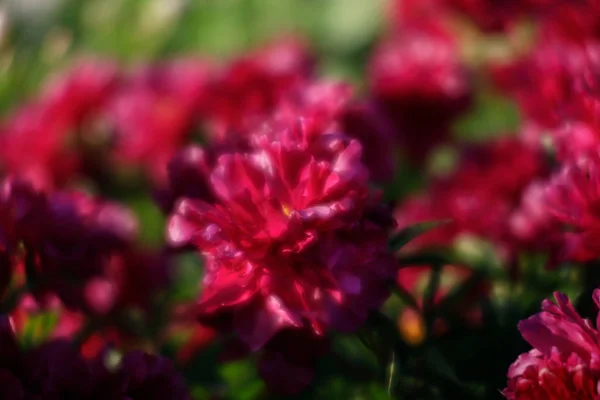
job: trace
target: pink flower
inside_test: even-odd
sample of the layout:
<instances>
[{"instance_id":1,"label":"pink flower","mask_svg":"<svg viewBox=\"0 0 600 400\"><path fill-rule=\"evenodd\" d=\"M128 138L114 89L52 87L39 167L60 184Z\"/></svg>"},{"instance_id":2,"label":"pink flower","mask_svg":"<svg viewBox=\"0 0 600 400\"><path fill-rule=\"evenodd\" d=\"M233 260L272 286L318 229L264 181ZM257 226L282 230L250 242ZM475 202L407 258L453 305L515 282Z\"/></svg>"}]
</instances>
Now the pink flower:
<instances>
[{"instance_id":1,"label":"pink flower","mask_svg":"<svg viewBox=\"0 0 600 400\"><path fill-rule=\"evenodd\" d=\"M287 127L300 122L303 126L305 138L309 146L319 146L326 142L328 137L359 139L363 149L362 161L369 170L371 178L376 181L383 181L392 179L395 167L395 150L394 129L391 123L377 106L372 102L356 99L353 95L353 90L351 86L342 82L328 81L316 81L308 83L281 100L279 106L275 109L273 118L266 121L264 129L275 138L283 132L285 136Z\"/></svg>"},{"instance_id":2,"label":"pink flower","mask_svg":"<svg viewBox=\"0 0 600 400\"><path fill-rule=\"evenodd\" d=\"M205 99L209 76L208 67L201 61L182 60L168 64L156 66L142 70L117 92L108 107L108 117L116 129L115 144L115 159L126 166L142 166L156 182L164 182L166 178L166 166L169 160L186 141L192 132L192 128Z\"/></svg>"},{"instance_id":3,"label":"pink flower","mask_svg":"<svg viewBox=\"0 0 600 400\"><path fill-rule=\"evenodd\" d=\"M370 89L377 103L395 125L397 136L405 147L410 158L421 163L430 150L449 136L450 123L470 106L472 94L470 74L459 58L456 46L451 37L438 29L418 29L405 29L383 43L374 54L370 67Z\"/></svg>"},{"instance_id":4,"label":"pink flower","mask_svg":"<svg viewBox=\"0 0 600 400\"><path fill-rule=\"evenodd\" d=\"M559 126L566 120L588 119L590 113L586 103L585 96L581 96L581 91L578 87L578 83L590 66L590 59L584 47L573 43L558 39L547 39L537 45L532 53L522 59L507 65L497 65L492 68L492 74L498 86L514 96L526 115L539 124L547 128L555 128Z\"/></svg>"},{"instance_id":5,"label":"pink flower","mask_svg":"<svg viewBox=\"0 0 600 400\"><path fill-rule=\"evenodd\" d=\"M557 255L557 252L562 243L562 236L560 225L553 216L549 208L546 203L546 182L542 181L534 181L523 192L520 205L513 211L508 222L510 233L514 246L519 249L547 252L553 257Z\"/></svg>"},{"instance_id":6,"label":"pink flower","mask_svg":"<svg viewBox=\"0 0 600 400\"><path fill-rule=\"evenodd\" d=\"M579 261L586 261L598 257L597 243L600 238L600 215L598 211L600 200L598 193L600 182L599 178L600 156L596 153L590 156L565 164L549 183L546 189L546 201L552 215L561 226L570 230L564 234L565 245L563 258Z\"/></svg>"},{"instance_id":7,"label":"pink flower","mask_svg":"<svg viewBox=\"0 0 600 400\"><path fill-rule=\"evenodd\" d=\"M209 88L210 100L207 105L208 117L212 134L218 138L222 138L254 128L276 108L282 98L305 83L312 74L312 57L302 42L295 40L284 40L272 44L264 48L235 60L221 70Z\"/></svg>"},{"instance_id":8,"label":"pink flower","mask_svg":"<svg viewBox=\"0 0 600 400\"><path fill-rule=\"evenodd\" d=\"M81 165L81 155L77 153L76 142L83 133L82 126L90 122L91 117L99 114L113 91L117 82L117 72L115 66L109 63L89 60L78 64L70 70L51 81L44 89L39 99L21 108L0 127L0 168L5 172L26 178L38 188L48 189L63 186L79 174Z\"/></svg>"},{"instance_id":9,"label":"pink flower","mask_svg":"<svg viewBox=\"0 0 600 400\"><path fill-rule=\"evenodd\" d=\"M451 222L424 234L410 244L411 249L426 246L449 246L460 234L469 234L478 236L504 246L510 236L508 223L510 214L517 208L524 190L534 179L544 177L547 172L543 154L539 149L530 146L517 139L505 138L465 148L460 157L460 163L452 174L432 182L431 186L425 194L411 197L396 210L396 218L400 228L419 222L438 220L450 220Z\"/></svg>"},{"instance_id":10,"label":"pink flower","mask_svg":"<svg viewBox=\"0 0 600 400\"><path fill-rule=\"evenodd\" d=\"M80 61L69 70L52 79L45 85L41 97L43 102L49 105L55 113L66 121L70 126L75 127L85 122L94 114L99 114L119 83L119 77L117 66L111 62L91 59Z\"/></svg>"},{"instance_id":11,"label":"pink flower","mask_svg":"<svg viewBox=\"0 0 600 400\"><path fill-rule=\"evenodd\" d=\"M389 294L387 282L394 277L396 268L394 260L386 246L388 230L384 219L373 217L367 171L360 161L362 148L356 140L331 140L317 152L311 152L306 140L294 141L284 134L277 140L271 140L266 136L255 137L253 151L220 156L210 175L216 200L214 205L198 200L181 199L169 222L167 236L172 244L192 243L205 255L204 289L198 305L203 320L231 326L251 349L257 350L267 346L280 333L290 330L307 330L320 337L331 328L346 332L355 330L364 322L369 311L378 308ZM298 134L306 133L301 125L294 128Z\"/></svg>"},{"instance_id":12,"label":"pink flower","mask_svg":"<svg viewBox=\"0 0 600 400\"><path fill-rule=\"evenodd\" d=\"M77 174L79 163L79 156L65 145L68 140L70 126L53 108L46 104L40 103L28 105L19 110L4 124L0 128L0 167L5 173L18 175L32 182L37 188L48 189L64 185Z\"/></svg>"},{"instance_id":13,"label":"pink flower","mask_svg":"<svg viewBox=\"0 0 600 400\"><path fill-rule=\"evenodd\" d=\"M557 305L546 299L542 304L542 312L520 322L519 329L524 338L535 348L529 352L522 354L510 367L508 373L508 386L503 393L510 400L531 399L597 399L599 395L600 381L600 334L590 321L580 317L566 295L556 292L555 297ZM600 290L595 290L594 295L595 304L600 305Z\"/></svg>"}]
</instances>

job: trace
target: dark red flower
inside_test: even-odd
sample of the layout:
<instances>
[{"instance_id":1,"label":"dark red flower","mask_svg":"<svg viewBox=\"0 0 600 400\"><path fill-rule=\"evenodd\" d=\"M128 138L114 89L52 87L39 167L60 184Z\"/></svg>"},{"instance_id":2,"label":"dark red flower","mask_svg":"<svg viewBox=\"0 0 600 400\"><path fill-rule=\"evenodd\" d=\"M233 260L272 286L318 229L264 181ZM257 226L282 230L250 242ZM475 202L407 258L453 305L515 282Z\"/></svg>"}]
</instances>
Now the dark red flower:
<instances>
[{"instance_id":1,"label":"dark red flower","mask_svg":"<svg viewBox=\"0 0 600 400\"><path fill-rule=\"evenodd\" d=\"M166 187L155 190L155 198L162 210L167 213L171 212L177 200L183 197L197 199L202 199L211 203L213 198L209 180L208 182L210 172L218 155L219 151L213 147L208 147L206 150L199 146L189 146L177 152L167 165L167 171L168 181Z\"/></svg>"},{"instance_id":2,"label":"dark red flower","mask_svg":"<svg viewBox=\"0 0 600 400\"><path fill-rule=\"evenodd\" d=\"M82 357L74 344L66 340L52 340L25 352L20 349L8 318L2 317L0 321L0 390L5 398L12 400L31 399L160 399L171 398L177 400L186 400L190 398L182 377L175 372L173 364L169 360L140 352L134 352L124 355L117 365L110 368L105 364L104 353L92 360L87 360Z\"/></svg>"},{"instance_id":3,"label":"dark red flower","mask_svg":"<svg viewBox=\"0 0 600 400\"><path fill-rule=\"evenodd\" d=\"M410 29L401 31L383 43L374 54L370 67L370 89L377 103L395 125L397 135L411 160L422 163L424 158L433 147L446 139L450 134L450 123L470 106L472 94L470 74L459 58L456 46L451 37L438 29Z\"/></svg>"},{"instance_id":4,"label":"dark red flower","mask_svg":"<svg viewBox=\"0 0 600 400\"><path fill-rule=\"evenodd\" d=\"M112 397L108 396L105 398L110 398L138 400L160 400L164 399L185 400L191 399L182 376L179 375L175 369L174 365L170 360L138 351L127 353L121 360L118 367L109 381L109 385L114 382Z\"/></svg>"},{"instance_id":5,"label":"dark red flower","mask_svg":"<svg viewBox=\"0 0 600 400\"><path fill-rule=\"evenodd\" d=\"M596 399L599 394L598 389L600 385L600 335L591 322L580 317L565 294L555 293L557 305L546 299L542 305L542 312L533 316L518 325L523 337L535 348L529 352L522 354L511 366L508 372L508 386L503 393L510 400L541 399L555 400L562 399ZM595 290L594 301L600 306L600 292Z\"/></svg>"},{"instance_id":6,"label":"dark red flower","mask_svg":"<svg viewBox=\"0 0 600 400\"><path fill-rule=\"evenodd\" d=\"M0 182L0 295L5 291L11 280L15 268L19 262L18 257L19 245L23 239L36 237L42 210L45 203L45 198L34 190L30 185L21 180L13 178L6 178Z\"/></svg>"},{"instance_id":7,"label":"dark red flower","mask_svg":"<svg viewBox=\"0 0 600 400\"><path fill-rule=\"evenodd\" d=\"M219 138L224 138L232 134L238 134L254 128L264 120L277 106L282 98L305 83L312 76L312 57L308 52L304 44L295 40L284 40L270 45L264 48L233 61L220 72L209 88L210 98L207 107L212 134Z\"/></svg>"},{"instance_id":8,"label":"dark red flower","mask_svg":"<svg viewBox=\"0 0 600 400\"><path fill-rule=\"evenodd\" d=\"M142 250L131 247L122 251L114 252L110 258L106 259L102 274L93 278L86 283L84 289L84 297L90 311L98 315L105 315L115 311L121 311L129 307L134 307L142 311L148 310L159 293L167 287L171 280L169 259L167 254Z\"/></svg>"},{"instance_id":9,"label":"dark red flower","mask_svg":"<svg viewBox=\"0 0 600 400\"><path fill-rule=\"evenodd\" d=\"M115 251L124 249L131 243L136 234L137 222L129 211L114 203L104 202L81 193L63 193L59 192L47 195L35 192L24 182L16 180L6 180L1 197L4 202L0 204L0 214L3 225L0 231L9 251L22 243L24 250L15 256L11 264L24 263L27 274L27 279L36 281L34 289L37 294L56 293L69 307L82 307L85 282L103 273L106 262Z\"/></svg>"}]
</instances>

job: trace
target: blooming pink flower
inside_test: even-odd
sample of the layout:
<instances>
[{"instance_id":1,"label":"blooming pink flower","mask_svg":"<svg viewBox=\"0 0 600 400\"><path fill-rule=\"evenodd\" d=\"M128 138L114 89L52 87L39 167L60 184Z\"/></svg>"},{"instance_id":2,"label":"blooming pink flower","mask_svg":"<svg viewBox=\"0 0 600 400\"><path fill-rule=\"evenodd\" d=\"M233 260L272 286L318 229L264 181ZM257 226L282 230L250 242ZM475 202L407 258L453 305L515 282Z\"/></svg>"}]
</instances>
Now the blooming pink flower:
<instances>
[{"instance_id":1,"label":"blooming pink flower","mask_svg":"<svg viewBox=\"0 0 600 400\"><path fill-rule=\"evenodd\" d=\"M520 322L519 329L524 338L535 348L529 352L522 354L510 367L508 373L508 385L503 393L510 400L531 399L597 399L600 394L600 334L591 322L580 317L570 302L566 295L556 292L555 297L557 305L546 299L542 304L542 311L526 320ZM594 300L600 307L600 291L596 290L594 294Z\"/></svg>"},{"instance_id":2,"label":"blooming pink flower","mask_svg":"<svg viewBox=\"0 0 600 400\"><path fill-rule=\"evenodd\" d=\"M335 137L339 139L345 137L359 140L363 149L363 156L362 161L369 170L371 179L378 181L383 181L392 179L395 167L395 143L393 126L380 109L372 102L355 99L350 85L344 83L332 81L318 81L308 83L281 100L279 106L275 109L273 118L265 122L263 129L276 139L280 134L289 135L293 133L288 127L298 123L302 125L304 130L303 134L308 146L313 147L313 151L321 151L314 148L327 143L327 138Z\"/></svg>"},{"instance_id":3,"label":"blooming pink flower","mask_svg":"<svg viewBox=\"0 0 600 400\"><path fill-rule=\"evenodd\" d=\"M203 320L215 322L225 317L244 342L253 350L261 349L283 331L306 329L321 337L331 328L343 331L353 331L365 320L369 311L380 306L389 293L387 283L395 274L395 263L386 246L387 230L380 219L370 218L371 201L366 168L360 163L361 147L356 140L331 140L317 152L311 152L306 140L292 140L284 134L276 141L263 136L253 138L255 149L247 153L234 153L221 156L210 174L216 201L214 206L200 200L186 199L180 201L169 222L167 235L172 244L192 243L206 256L204 286L198 306Z\"/></svg>"},{"instance_id":4,"label":"blooming pink flower","mask_svg":"<svg viewBox=\"0 0 600 400\"><path fill-rule=\"evenodd\" d=\"M383 43L374 54L370 67L370 89L377 103L395 125L398 137L412 160L421 162L431 149L449 136L450 123L471 104L472 91L469 73L458 57L456 46L451 37L444 32L437 29L411 29L401 31Z\"/></svg>"}]
</instances>

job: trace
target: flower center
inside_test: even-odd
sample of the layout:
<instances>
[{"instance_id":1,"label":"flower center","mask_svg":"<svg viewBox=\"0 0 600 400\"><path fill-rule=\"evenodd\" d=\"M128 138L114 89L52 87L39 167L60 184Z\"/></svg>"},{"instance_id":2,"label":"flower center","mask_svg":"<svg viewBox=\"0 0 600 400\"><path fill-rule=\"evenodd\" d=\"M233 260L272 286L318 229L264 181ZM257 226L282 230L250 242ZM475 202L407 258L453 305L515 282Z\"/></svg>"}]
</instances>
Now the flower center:
<instances>
[{"instance_id":1,"label":"flower center","mask_svg":"<svg viewBox=\"0 0 600 400\"><path fill-rule=\"evenodd\" d=\"M281 207L283 212L286 217L289 217L291 214L293 210L292 207L286 204L282 204Z\"/></svg>"}]
</instances>

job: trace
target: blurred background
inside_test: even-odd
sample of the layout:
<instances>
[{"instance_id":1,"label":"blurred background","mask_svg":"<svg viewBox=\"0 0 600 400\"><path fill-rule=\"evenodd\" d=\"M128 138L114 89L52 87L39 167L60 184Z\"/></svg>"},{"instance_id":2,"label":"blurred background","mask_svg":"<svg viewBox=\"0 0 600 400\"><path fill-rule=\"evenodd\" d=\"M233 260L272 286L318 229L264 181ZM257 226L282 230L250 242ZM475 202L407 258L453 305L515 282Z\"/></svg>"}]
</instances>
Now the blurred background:
<instances>
[{"instance_id":1,"label":"blurred background","mask_svg":"<svg viewBox=\"0 0 600 400\"><path fill-rule=\"evenodd\" d=\"M320 58L320 68L327 74L359 81L364 62L375 39L385 28L386 0L330 0L324 1L306 0L101 0L5 0L0 7L0 109L3 113L13 104L30 95L49 72L67 64L74 57L91 54L114 58L128 65L180 55L196 54L222 60L285 34L297 34L309 39Z\"/></svg>"},{"instance_id":2,"label":"blurred background","mask_svg":"<svg viewBox=\"0 0 600 400\"><path fill-rule=\"evenodd\" d=\"M293 35L307 39L318 58L321 75L350 81L359 88L364 88L365 69L374 46L393 22L390 17L391 1L385 0L93 0L5 0L0 6L0 115L32 95L41 82L53 71L63 69L76 59L86 55L103 56L115 59L127 66L184 55L197 55L217 60L224 60L282 36ZM496 98L487 91L481 91L477 108L459 123L458 134L469 137L511 130L517 126L516 108L505 100ZM484 48L486 54L504 54L506 37L490 37L482 44L479 37L464 45L468 57L473 58Z\"/></svg>"},{"instance_id":3,"label":"blurred background","mask_svg":"<svg viewBox=\"0 0 600 400\"><path fill-rule=\"evenodd\" d=\"M375 48L393 23L389 17L391 6L388 0L4 0L0 5L0 118L35 96L42 83L80 59L89 56L117 61L125 69L180 56L194 56L222 63L246 51L259 48L269 41L290 35L306 39L318 60L318 76L351 82L359 93L366 88L367 66ZM514 103L492 91L484 74L477 74L477 67L485 57L502 58L528 33L526 26L512 37L488 35L484 38L466 28L461 30L460 52L475 72L474 106L453 125L453 135L468 143L514 132L519 125L520 116ZM381 383L376 360L357 338L349 337L336 340L334 355L320 365L317 384L303 398L388 399L387 390ZM252 359L224 364L218 363L216 358L221 352L217 344L201 352L184 370L196 398L260 399L266 397L263 382L259 379ZM137 213L142 225L142 240L148 245L160 244L163 239L164 218L145 188L125 188L117 183L111 196L123 201ZM196 298L201 273L197 256L184 256L178 263L178 278L171 296L179 302ZM387 190L390 198L397 199L419 186L418 174L406 166ZM451 168L456 153L442 147L433 156L427 168L440 171ZM503 385L505 362L489 373L496 380L488 387L492 392ZM406 338L423 334L408 315ZM385 308L390 316L396 316L401 303L395 296ZM530 310L509 316L505 325L516 335L515 322ZM549 287L555 287L561 280L560 276L548 275ZM484 258L489 255L476 243L477 257ZM176 351L177 343L161 350L168 354ZM532 295L532 309L538 308L538 297ZM531 275L531 280L536 281L540 277Z\"/></svg>"}]
</instances>

